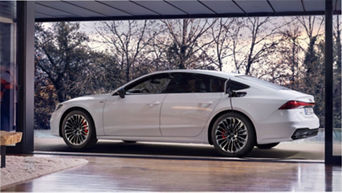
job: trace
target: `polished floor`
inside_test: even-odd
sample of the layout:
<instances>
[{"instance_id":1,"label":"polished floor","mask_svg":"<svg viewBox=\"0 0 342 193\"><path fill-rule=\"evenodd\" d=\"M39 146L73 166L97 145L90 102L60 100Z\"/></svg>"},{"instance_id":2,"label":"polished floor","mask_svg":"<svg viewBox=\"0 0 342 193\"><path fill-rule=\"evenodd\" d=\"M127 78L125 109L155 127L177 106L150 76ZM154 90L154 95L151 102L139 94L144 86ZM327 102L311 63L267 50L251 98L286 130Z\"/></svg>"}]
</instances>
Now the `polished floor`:
<instances>
[{"instance_id":1,"label":"polished floor","mask_svg":"<svg viewBox=\"0 0 342 193\"><path fill-rule=\"evenodd\" d=\"M87 165L63 171L48 175L16 185L1 191L40 191L44 192L53 191L85 191L89 192L100 191L311 191L342 191L342 172L341 167L334 167L326 166L321 163L283 163L259 161L224 161L202 160L162 159L103 157L82 157L90 161Z\"/></svg>"}]
</instances>

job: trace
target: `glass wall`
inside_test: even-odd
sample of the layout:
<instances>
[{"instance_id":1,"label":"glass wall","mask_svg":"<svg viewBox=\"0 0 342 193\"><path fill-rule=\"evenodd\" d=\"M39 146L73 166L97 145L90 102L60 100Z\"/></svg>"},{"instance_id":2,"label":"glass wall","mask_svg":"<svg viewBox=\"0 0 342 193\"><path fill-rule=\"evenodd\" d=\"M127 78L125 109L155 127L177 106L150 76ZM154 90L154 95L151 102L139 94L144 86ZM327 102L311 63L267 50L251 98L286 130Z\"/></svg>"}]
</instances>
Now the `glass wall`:
<instances>
[{"instance_id":1,"label":"glass wall","mask_svg":"<svg viewBox=\"0 0 342 193\"><path fill-rule=\"evenodd\" d=\"M17 77L16 72L16 27L15 19L16 15L16 2L1 1L0 4L0 52L1 88L0 96L1 104L1 111L0 128L1 130L10 131L15 130L16 114L16 92L17 88L16 81Z\"/></svg>"},{"instance_id":2,"label":"glass wall","mask_svg":"<svg viewBox=\"0 0 342 193\"><path fill-rule=\"evenodd\" d=\"M342 139L341 132L342 131L341 126L341 118L342 120L341 111L341 106L342 102L341 95L342 94L341 89L342 86L341 81L341 72L342 74L341 65L341 43L342 45L341 36L342 26L341 19L341 15L337 15L333 16L333 35L334 47L333 45L334 53L334 61L333 66L334 80L333 78L334 84L333 93L334 99L333 104L334 102L333 111L333 140L332 138L333 144L333 155L336 156L341 156L342 146L342 142L341 144Z\"/></svg>"}]
</instances>

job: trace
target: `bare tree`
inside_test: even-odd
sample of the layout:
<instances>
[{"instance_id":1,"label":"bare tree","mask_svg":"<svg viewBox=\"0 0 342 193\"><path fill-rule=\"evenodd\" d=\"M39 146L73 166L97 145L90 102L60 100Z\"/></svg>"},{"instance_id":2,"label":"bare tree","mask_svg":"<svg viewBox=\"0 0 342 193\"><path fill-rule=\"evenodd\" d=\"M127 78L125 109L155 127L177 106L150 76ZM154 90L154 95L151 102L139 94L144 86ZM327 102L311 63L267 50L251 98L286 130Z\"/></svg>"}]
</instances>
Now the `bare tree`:
<instances>
[{"instance_id":1,"label":"bare tree","mask_svg":"<svg viewBox=\"0 0 342 193\"><path fill-rule=\"evenodd\" d=\"M177 65L179 69L189 68L193 68L197 66L199 61L205 57L204 51L206 47L210 45L213 40L208 40L204 37L206 33L214 24L217 20L211 20L207 19L203 20L187 19L180 20L165 20L161 21L165 24L170 38L172 42L167 51L167 55L169 62Z\"/></svg>"},{"instance_id":2,"label":"bare tree","mask_svg":"<svg viewBox=\"0 0 342 193\"><path fill-rule=\"evenodd\" d=\"M172 69L167 61L166 56L165 47L167 46L165 43L165 39L163 38L154 38L150 43L149 52L151 60L151 66L152 70L157 71L161 70L165 70Z\"/></svg>"},{"instance_id":3,"label":"bare tree","mask_svg":"<svg viewBox=\"0 0 342 193\"><path fill-rule=\"evenodd\" d=\"M76 83L80 83L80 78L79 74L87 67L89 59L88 48L82 43L88 42L88 37L83 33L79 31L79 23L74 23L58 22L49 28L45 28L40 24L35 25L36 30L35 39L35 63L39 72L43 72L54 86L56 91L58 101L61 102L65 100L69 97L75 97L81 92L80 89Z\"/></svg>"},{"instance_id":4,"label":"bare tree","mask_svg":"<svg viewBox=\"0 0 342 193\"><path fill-rule=\"evenodd\" d=\"M308 40L308 43L305 55L304 64L306 68L306 75L307 83L309 84L312 73L317 71L317 66L314 62L318 60L318 57L315 50L315 46L317 46L317 40L319 40L319 37L322 36L323 32L322 32L324 20L325 19L321 16L300 16L296 17L296 19L303 28Z\"/></svg>"},{"instance_id":5,"label":"bare tree","mask_svg":"<svg viewBox=\"0 0 342 193\"><path fill-rule=\"evenodd\" d=\"M289 67L290 71L289 83L288 84L293 88L297 88L296 84L297 84L296 80L300 78L300 74L302 71L301 66L302 68L302 60L300 54L304 50L301 45L302 40L301 35L302 31L300 29L298 25L299 24L295 22L290 25L285 29L280 32L281 37L279 47L278 45L279 58L280 62L284 63Z\"/></svg>"},{"instance_id":6,"label":"bare tree","mask_svg":"<svg viewBox=\"0 0 342 193\"><path fill-rule=\"evenodd\" d=\"M268 55L274 52L278 42L274 38L274 36L280 27L276 25L270 23L270 17L263 18L257 17L250 17L236 23L234 33L232 36L232 45L233 61L238 72L244 70L244 74L248 75L251 73L252 65L257 63Z\"/></svg>"},{"instance_id":7,"label":"bare tree","mask_svg":"<svg viewBox=\"0 0 342 193\"><path fill-rule=\"evenodd\" d=\"M99 27L95 28L102 39L102 43L109 45L113 56L118 62L120 64L121 70L125 72L125 81L130 82L133 71L135 65L137 65L140 59L144 58L145 49L148 45L149 41L154 38L157 32L151 31L151 26L153 26L154 21L134 21L131 20L127 21L119 21L101 22Z\"/></svg>"},{"instance_id":8,"label":"bare tree","mask_svg":"<svg viewBox=\"0 0 342 193\"><path fill-rule=\"evenodd\" d=\"M212 50L212 52L205 52L210 62L218 67L219 71L222 71L225 59L232 55L230 47L232 46L231 44L230 37L232 34L232 27L235 21L235 19L220 18L216 24L211 27L209 31L210 35L213 41Z\"/></svg>"}]
</instances>

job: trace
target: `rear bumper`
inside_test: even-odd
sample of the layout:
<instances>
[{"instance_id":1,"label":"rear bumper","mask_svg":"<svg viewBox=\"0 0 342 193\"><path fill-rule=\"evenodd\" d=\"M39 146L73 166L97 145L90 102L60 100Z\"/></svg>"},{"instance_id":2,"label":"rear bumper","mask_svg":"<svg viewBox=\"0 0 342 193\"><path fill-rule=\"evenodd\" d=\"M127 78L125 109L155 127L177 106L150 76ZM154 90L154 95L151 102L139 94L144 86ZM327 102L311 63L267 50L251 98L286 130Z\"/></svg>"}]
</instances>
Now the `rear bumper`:
<instances>
[{"instance_id":1,"label":"rear bumper","mask_svg":"<svg viewBox=\"0 0 342 193\"><path fill-rule=\"evenodd\" d=\"M283 111L279 110L275 112L269 117L266 119L256 122L255 126L257 137L257 143L260 144L274 143L278 142L289 141L310 137L317 135L318 130L319 126L319 121L318 117L314 114L310 115L305 115L303 109L296 109L292 110Z\"/></svg>"},{"instance_id":2,"label":"rear bumper","mask_svg":"<svg viewBox=\"0 0 342 193\"><path fill-rule=\"evenodd\" d=\"M318 133L318 127L317 129L301 128L300 129L296 129L292 136L291 137L293 140L306 138L316 136Z\"/></svg>"}]
</instances>

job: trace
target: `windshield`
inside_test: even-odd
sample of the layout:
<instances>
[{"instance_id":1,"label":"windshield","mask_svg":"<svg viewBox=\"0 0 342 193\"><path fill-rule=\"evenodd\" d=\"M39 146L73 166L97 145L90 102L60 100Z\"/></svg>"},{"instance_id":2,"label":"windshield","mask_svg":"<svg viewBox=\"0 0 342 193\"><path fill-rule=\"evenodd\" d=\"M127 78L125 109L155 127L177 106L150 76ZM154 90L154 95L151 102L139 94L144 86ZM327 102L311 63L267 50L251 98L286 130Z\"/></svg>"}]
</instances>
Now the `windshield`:
<instances>
[{"instance_id":1,"label":"windshield","mask_svg":"<svg viewBox=\"0 0 342 193\"><path fill-rule=\"evenodd\" d=\"M245 75L241 75L236 77L246 80L251 81L258 84L269 88L281 90L288 90L288 88L266 81L250 76Z\"/></svg>"}]
</instances>

